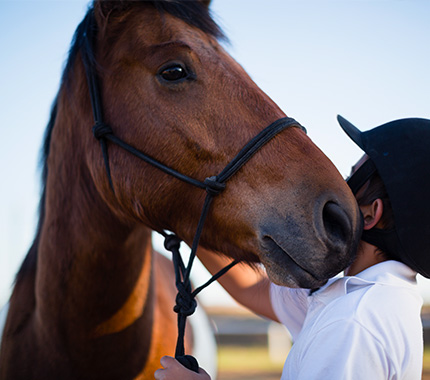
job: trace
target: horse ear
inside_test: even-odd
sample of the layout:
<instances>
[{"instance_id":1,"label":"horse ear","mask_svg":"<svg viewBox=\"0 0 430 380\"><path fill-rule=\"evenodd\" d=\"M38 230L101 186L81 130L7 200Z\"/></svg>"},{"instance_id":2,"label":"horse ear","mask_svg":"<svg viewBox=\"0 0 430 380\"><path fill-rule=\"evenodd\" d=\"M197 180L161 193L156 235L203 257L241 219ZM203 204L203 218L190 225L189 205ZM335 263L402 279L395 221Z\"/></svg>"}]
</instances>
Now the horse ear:
<instances>
[{"instance_id":1,"label":"horse ear","mask_svg":"<svg viewBox=\"0 0 430 380\"><path fill-rule=\"evenodd\" d=\"M201 0L202 3L208 8L209 8L211 1L212 0Z\"/></svg>"}]
</instances>

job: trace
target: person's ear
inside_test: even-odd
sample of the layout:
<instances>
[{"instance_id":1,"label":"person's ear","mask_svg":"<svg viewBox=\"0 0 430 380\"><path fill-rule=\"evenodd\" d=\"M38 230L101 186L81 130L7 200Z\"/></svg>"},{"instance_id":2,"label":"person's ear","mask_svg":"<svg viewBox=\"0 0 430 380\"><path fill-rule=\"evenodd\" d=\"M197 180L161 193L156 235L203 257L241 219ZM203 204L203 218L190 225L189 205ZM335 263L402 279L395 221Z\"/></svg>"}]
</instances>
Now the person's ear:
<instances>
[{"instance_id":1,"label":"person's ear","mask_svg":"<svg viewBox=\"0 0 430 380\"><path fill-rule=\"evenodd\" d=\"M369 230L377 225L378 223L381 219L383 212L383 204L382 200L378 198L369 205L360 206L361 211L363 215L364 221L364 230Z\"/></svg>"}]
</instances>

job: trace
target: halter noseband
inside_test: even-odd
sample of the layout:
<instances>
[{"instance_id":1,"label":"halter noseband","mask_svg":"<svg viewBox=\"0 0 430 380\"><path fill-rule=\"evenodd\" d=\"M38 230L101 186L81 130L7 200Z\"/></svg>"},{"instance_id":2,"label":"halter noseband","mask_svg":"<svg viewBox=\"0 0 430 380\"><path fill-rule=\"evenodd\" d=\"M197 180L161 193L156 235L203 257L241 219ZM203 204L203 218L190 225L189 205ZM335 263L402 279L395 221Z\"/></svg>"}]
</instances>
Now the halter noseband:
<instances>
[{"instance_id":1,"label":"halter noseband","mask_svg":"<svg viewBox=\"0 0 430 380\"><path fill-rule=\"evenodd\" d=\"M234 261L213 276L204 284L192 291L190 277L191 270L196 253L205 220L213 198L222 192L226 188L226 183L255 153L280 132L291 127L298 127L306 132L306 129L293 119L288 117L279 119L268 126L246 144L218 175L207 177L203 182L183 174L163 164L115 136L111 127L103 122L102 106L98 83L98 77L86 51L92 51L93 43L95 36L95 22L92 10L87 13L87 25L84 42L88 44L87 49L82 50L82 58L86 73L94 120L93 135L100 141L102 152L110 187L114 191L110 169L107 145L107 140L115 144L137 157L174 177L199 188L207 190L206 196L194 238L187 266L183 262L179 249L182 241L177 235L162 231L161 232L165 239L164 245L172 254L176 280L177 295L174 310L178 315L178 335L175 356L182 364L197 373L199 367L195 358L189 355L185 355L184 344L186 317L193 314L197 305L195 298L197 294L233 267L238 261Z\"/></svg>"}]
</instances>

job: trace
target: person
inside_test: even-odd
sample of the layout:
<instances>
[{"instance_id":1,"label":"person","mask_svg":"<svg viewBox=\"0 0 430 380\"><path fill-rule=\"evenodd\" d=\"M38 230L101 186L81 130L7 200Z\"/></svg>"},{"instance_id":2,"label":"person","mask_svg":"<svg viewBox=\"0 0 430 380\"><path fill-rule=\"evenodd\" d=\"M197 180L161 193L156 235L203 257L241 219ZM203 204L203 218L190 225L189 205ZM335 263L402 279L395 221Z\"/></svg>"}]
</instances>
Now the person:
<instances>
[{"instance_id":1,"label":"person","mask_svg":"<svg viewBox=\"0 0 430 380\"><path fill-rule=\"evenodd\" d=\"M284 365L281 379L340 379L421 379L423 352L423 335L420 313L423 302L417 288L416 276L417 272L430 279L430 217L429 177L430 153L430 120L413 118L393 121L363 133L339 115L338 120L345 133L366 153L353 167L348 183L356 198L363 217L363 234L354 260L341 276L330 279L319 289L298 289L282 287L271 283L262 269L253 269L239 264L218 280L221 284L238 302L258 314L284 324L291 333L294 343ZM155 378L159 380L175 379L204 380L211 379L202 368L199 373L189 371L173 358L166 356L161 359L162 368L156 371ZM212 274L227 264L226 259L200 248L199 258Z\"/></svg>"}]
</instances>

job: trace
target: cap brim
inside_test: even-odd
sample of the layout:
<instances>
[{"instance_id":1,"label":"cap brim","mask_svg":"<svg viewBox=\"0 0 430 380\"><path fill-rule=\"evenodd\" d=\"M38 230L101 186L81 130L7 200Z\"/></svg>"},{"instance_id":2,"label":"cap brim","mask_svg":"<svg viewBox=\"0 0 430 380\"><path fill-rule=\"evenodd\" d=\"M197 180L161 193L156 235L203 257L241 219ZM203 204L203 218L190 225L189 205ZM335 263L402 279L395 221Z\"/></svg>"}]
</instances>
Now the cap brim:
<instances>
[{"instance_id":1,"label":"cap brim","mask_svg":"<svg viewBox=\"0 0 430 380\"><path fill-rule=\"evenodd\" d=\"M362 132L359 130L352 124L347 120L341 116L339 115L338 114L337 119L340 125L347 135L363 150L365 150L363 145Z\"/></svg>"}]
</instances>

